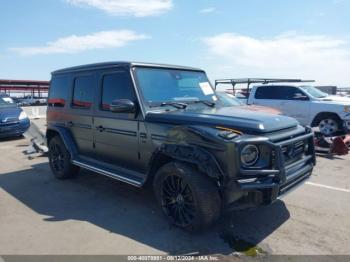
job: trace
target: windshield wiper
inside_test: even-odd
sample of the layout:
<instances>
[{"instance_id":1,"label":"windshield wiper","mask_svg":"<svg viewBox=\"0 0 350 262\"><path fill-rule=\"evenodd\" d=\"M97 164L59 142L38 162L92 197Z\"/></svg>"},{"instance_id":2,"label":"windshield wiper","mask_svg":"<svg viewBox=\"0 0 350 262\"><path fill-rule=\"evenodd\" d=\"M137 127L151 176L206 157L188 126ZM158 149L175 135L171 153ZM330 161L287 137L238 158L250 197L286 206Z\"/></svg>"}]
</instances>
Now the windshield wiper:
<instances>
[{"instance_id":1,"label":"windshield wiper","mask_svg":"<svg viewBox=\"0 0 350 262\"><path fill-rule=\"evenodd\" d=\"M196 100L192 102L197 104L198 103L202 103L210 107L214 107L215 105L215 103L208 100Z\"/></svg>"},{"instance_id":2,"label":"windshield wiper","mask_svg":"<svg viewBox=\"0 0 350 262\"><path fill-rule=\"evenodd\" d=\"M150 106L153 107L157 107L172 106L178 109L186 109L188 105L189 104L178 102L174 102L168 101L170 102L163 102L159 104Z\"/></svg>"}]
</instances>

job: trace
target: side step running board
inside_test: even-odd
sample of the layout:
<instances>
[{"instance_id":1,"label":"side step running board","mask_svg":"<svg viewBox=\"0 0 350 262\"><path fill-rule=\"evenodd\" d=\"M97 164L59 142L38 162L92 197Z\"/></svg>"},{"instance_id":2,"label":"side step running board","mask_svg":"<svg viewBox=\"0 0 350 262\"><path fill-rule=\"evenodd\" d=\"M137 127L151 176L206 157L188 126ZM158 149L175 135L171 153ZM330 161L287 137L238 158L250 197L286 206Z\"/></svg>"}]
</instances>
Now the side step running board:
<instances>
[{"instance_id":1,"label":"side step running board","mask_svg":"<svg viewBox=\"0 0 350 262\"><path fill-rule=\"evenodd\" d=\"M91 165L75 160L72 161L73 164L86 169L97 173L120 181L137 187L141 187L142 186L142 182L132 179L126 177L109 171L99 168L97 168Z\"/></svg>"}]
</instances>

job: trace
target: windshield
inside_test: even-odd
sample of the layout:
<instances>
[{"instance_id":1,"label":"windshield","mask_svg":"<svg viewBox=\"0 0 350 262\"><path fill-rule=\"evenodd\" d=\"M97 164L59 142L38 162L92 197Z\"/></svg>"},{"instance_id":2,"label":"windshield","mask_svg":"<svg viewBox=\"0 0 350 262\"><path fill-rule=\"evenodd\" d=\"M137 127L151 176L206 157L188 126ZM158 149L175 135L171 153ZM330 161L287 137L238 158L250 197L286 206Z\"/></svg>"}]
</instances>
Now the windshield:
<instances>
[{"instance_id":1,"label":"windshield","mask_svg":"<svg viewBox=\"0 0 350 262\"><path fill-rule=\"evenodd\" d=\"M0 96L0 106L3 106L14 105L14 102L12 98L4 96Z\"/></svg>"},{"instance_id":2,"label":"windshield","mask_svg":"<svg viewBox=\"0 0 350 262\"><path fill-rule=\"evenodd\" d=\"M313 97L318 98L324 98L328 96L328 94L323 92L316 88L312 86L301 86L302 89L307 93Z\"/></svg>"},{"instance_id":3,"label":"windshield","mask_svg":"<svg viewBox=\"0 0 350 262\"><path fill-rule=\"evenodd\" d=\"M233 95L228 93L219 91L220 92L216 92L216 94L220 100L221 100L225 107L226 106L240 106L244 104L237 98Z\"/></svg>"},{"instance_id":4,"label":"windshield","mask_svg":"<svg viewBox=\"0 0 350 262\"><path fill-rule=\"evenodd\" d=\"M154 105L158 105L165 102L187 102L204 100L212 102L216 102L217 98L211 85L204 72L196 71L169 69L148 68L142 67L136 67L136 75L139 87L145 100L150 106Z\"/></svg>"}]
</instances>

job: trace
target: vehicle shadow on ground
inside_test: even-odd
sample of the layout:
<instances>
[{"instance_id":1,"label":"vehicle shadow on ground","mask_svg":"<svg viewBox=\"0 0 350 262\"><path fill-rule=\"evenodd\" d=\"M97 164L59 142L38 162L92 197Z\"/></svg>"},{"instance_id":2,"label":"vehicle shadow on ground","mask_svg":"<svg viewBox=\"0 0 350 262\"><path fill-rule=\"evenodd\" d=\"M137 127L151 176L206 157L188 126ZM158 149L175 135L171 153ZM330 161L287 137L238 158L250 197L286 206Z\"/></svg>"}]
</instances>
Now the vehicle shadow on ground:
<instances>
[{"instance_id":1,"label":"vehicle shadow on ground","mask_svg":"<svg viewBox=\"0 0 350 262\"><path fill-rule=\"evenodd\" d=\"M22 135L20 136L10 137L0 138L0 143L3 142L7 142L19 140L23 140L26 138Z\"/></svg>"},{"instance_id":2,"label":"vehicle shadow on ground","mask_svg":"<svg viewBox=\"0 0 350 262\"><path fill-rule=\"evenodd\" d=\"M258 244L283 224L289 217L289 213L283 202L278 201L271 206L252 211L243 211L226 214L215 226L200 233L193 234L185 232L169 225L156 203L150 190L136 188L93 173L85 172L72 179L61 181L54 178L50 171L47 163L33 165L31 169L0 175L0 187L27 206L39 214L47 216L44 220L51 223L67 220L77 220L89 222L112 233L125 236L143 244L170 254L229 254L234 252L236 239L246 241L252 245ZM60 236L55 236L51 241Z\"/></svg>"}]
</instances>

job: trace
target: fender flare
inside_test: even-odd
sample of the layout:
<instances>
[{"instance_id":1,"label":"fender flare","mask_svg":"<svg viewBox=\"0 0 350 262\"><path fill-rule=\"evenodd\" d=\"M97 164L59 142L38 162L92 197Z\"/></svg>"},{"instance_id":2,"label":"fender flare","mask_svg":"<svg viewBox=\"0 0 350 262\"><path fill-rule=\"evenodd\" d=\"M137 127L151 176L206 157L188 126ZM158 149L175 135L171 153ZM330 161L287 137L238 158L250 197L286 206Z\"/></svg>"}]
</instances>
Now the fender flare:
<instances>
[{"instance_id":1,"label":"fender flare","mask_svg":"<svg viewBox=\"0 0 350 262\"><path fill-rule=\"evenodd\" d=\"M189 163L196 165L198 169L202 172L206 174L210 177L218 180L224 176L223 172L219 164L215 158L211 153L204 149L198 146L188 145L166 144L162 144L155 152L152 157L151 164L155 158L156 159L159 154L165 155L173 159Z\"/></svg>"},{"instance_id":2,"label":"fender flare","mask_svg":"<svg viewBox=\"0 0 350 262\"><path fill-rule=\"evenodd\" d=\"M51 134L53 132L58 134L64 143L66 148L70 155L72 160L78 153L78 149L76 144L69 130L62 126L52 125L51 125L47 127L46 135L46 139L49 140L50 136L50 132ZM47 145L48 143L50 141L47 141Z\"/></svg>"}]
</instances>

